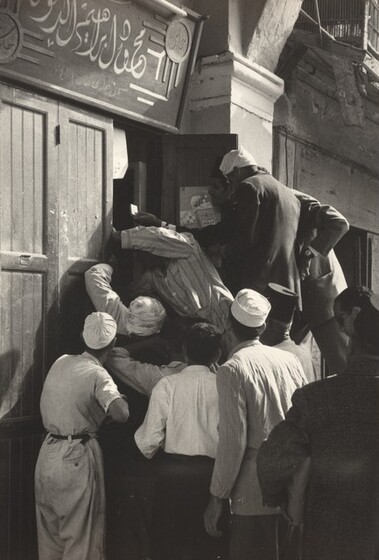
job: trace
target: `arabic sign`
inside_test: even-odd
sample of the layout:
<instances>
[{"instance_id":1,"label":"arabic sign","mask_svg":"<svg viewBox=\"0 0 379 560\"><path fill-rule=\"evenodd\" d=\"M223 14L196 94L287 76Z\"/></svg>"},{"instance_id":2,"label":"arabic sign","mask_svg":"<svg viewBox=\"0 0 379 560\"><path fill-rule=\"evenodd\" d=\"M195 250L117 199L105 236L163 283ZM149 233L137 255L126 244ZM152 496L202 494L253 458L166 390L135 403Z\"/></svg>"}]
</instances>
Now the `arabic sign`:
<instances>
[{"instance_id":1,"label":"arabic sign","mask_svg":"<svg viewBox=\"0 0 379 560\"><path fill-rule=\"evenodd\" d=\"M0 75L13 77L41 88L55 91L111 111L167 128L178 128L189 76L196 53L200 31L200 17L192 12L185 17L176 15L158 3L115 0L24 0L17 2L13 0L0 0Z\"/></svg>"}]
</instances>

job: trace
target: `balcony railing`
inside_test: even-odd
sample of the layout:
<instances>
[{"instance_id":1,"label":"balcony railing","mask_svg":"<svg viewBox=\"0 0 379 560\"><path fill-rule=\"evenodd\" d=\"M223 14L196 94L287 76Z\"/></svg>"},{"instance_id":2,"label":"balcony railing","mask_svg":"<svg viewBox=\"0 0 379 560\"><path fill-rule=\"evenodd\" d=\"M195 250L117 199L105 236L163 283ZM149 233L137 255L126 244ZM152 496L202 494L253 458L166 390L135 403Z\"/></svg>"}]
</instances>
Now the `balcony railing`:
<instances>
[{"instance_id":1,"label":"balcony railing","mask_svg":"<svg viewBox=\"0 0 379 560\"><path fill-rule=\"evenodd\" d=\"M379 0L316 0L303 0L302 9L316 22L320 21L321 26L331 35L337 40L370 51L375 57L379 59ZM294 28L300 29L314 33L318 32L317 25L311 22L303 15L300 16Z\"/></svg>"}]
</instances>

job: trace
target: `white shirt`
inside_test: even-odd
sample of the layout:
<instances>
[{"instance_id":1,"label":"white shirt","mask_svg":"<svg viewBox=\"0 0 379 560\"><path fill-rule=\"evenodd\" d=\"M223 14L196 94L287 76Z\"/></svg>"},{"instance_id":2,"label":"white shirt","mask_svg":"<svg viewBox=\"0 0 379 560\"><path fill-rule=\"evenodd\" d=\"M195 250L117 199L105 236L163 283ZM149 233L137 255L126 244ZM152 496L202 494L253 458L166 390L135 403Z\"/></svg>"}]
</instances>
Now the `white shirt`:
<instances>
[{"instance_id":1,"label":"white shirt","mask_svg":"<svg viewBox=\"0 0 379 560\"><path fill-rule=\"evenodd\" d=\"M216 377L219 397L220 416L219 431L219 441L210 490L212 495L222 498L230 498L232 513L243 515L262 515L278 513L276 509L264 506L256 472L256 459L258 449L274 427L282 420L290 407L293 392L307 383L300 361L294 355L276 348L266 346L255 340L242 343L235 347L228 359L219 369Z\"/></svg>"},{"instance_id":2,"label":"white shirt","mask_svg":"<svg viewBox=\"0 0 379 560\"><path fill-rule=\"evenodd\" d=\"M218 440L218 423L219 419L218 406L218 397L216 383L216 375L205 366L187 366L179 373L165 377L157 383L153 390L144 422L135 435L135 440L140 450L147 458L151 458L161 446L166 453L187 455L191 456L200 455L215 458Z\"/></svg>"},{"instance_id":3,"label":"white shirt","mask_svg":"<svg viewBox=\"0 0 379 560\"><path fill-rule=\"evenodd\" d=\"M46 378L41 395L40 406L43 423L46 430L55 434L70 435L85 433L96 433L106 416L110 404L116 399L121 397L116 385L109 374L95 357L85 351L82 355L65 355L59 358L52 366Z\"/></svg>"}]
</instances>

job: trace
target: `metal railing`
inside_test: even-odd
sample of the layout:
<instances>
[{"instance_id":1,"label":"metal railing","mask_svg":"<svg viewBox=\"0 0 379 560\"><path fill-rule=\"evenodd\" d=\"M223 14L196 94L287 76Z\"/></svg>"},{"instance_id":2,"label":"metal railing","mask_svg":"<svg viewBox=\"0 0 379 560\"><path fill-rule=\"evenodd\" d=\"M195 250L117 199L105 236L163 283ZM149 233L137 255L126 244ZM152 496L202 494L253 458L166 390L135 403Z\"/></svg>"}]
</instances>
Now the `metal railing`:
<instances>
[{"instance_id":1,"label":"metal railing","mask_svg":"<svg viewBox=\"0 0 379 560\"><path fill-rule=\"evenodd\" d=\"M346 43L371 51L379 59L379 0L303 0L302 8L315 22L319 22L324 29L337 40ZM295 28L309 31L313 33L318 33L317 25L311 22L302 13L298 19Z\"/></svg>"}]
</instances>

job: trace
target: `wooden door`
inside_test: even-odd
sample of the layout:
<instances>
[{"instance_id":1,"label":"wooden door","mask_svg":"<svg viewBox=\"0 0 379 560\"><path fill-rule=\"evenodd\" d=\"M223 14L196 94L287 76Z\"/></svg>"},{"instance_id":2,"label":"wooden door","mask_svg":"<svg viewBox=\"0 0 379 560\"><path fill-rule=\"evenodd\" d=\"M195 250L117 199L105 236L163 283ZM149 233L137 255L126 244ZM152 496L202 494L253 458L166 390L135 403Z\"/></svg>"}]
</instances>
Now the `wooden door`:
<instances>
[{"instance_id":1,"label":"wooden door","mask_svg":"<svg viewBox=\"0 0 379 560\"><path fill-rule=\"evenodd\" d=\"M59 266L60 284L60 309L62 333L62 352L78 353L82 348L80 336L85 316L92 308L85 290L83 274L90 266L105 258L106 246L112 227L112 173L113 125L110 119L92 115L60 104L59 111L60 137L59 154L59 174L62 183L59 194L60 216Z\"/></svg>"},{"instance_id":2,"label":"wooden door","mask_svg":"<svg viewBox=\"0 0 379 560\"><path fill-rule=\"evenodd\" d=\"M238 147L238 136L234 134L213 134L209 135L168 135L163 137L163 169L162 192L162 219L179 224L179 187L194 186L204 186L209 185L209 179L217 161L229 151Z\"/></svg>"},{"instance_id":3,"label":"wooden door","mask_svg":"<svg viewBox=\"0 0 379 560\"><path fill-rule=\"evenodd\" d=\"M0 540L0 559L5 560L27 560L36 557L34 514L34 466L41 440L41 425L39 415L39 399L43 381L56 348L57 338L57 285L58 273L56 248L58 215L57 194L58 190L57 153L54 137L57 120L57 106L44 99L0 84L0 299L1 328L0 333L0 498L1 503Z\"/></svg>"},{"instance_id":4,"label":"wooden door","mask_svg":"<svg viewBox=\"0 0 379 560\"><path fill-rule=\"evenodd\" d=\"M84 289L83 272L94 263L104 258L106 242L111 229L112 183L112 120L84 113L52 100L0 84L0 323L0 504L0 560L35 560L37 556L34 504L34 470L43 432L39 409L39 402L43 381L53 360L64 351L82 351L79 336L85 313L91 309Z\"/></svg>"}]
</instances>

